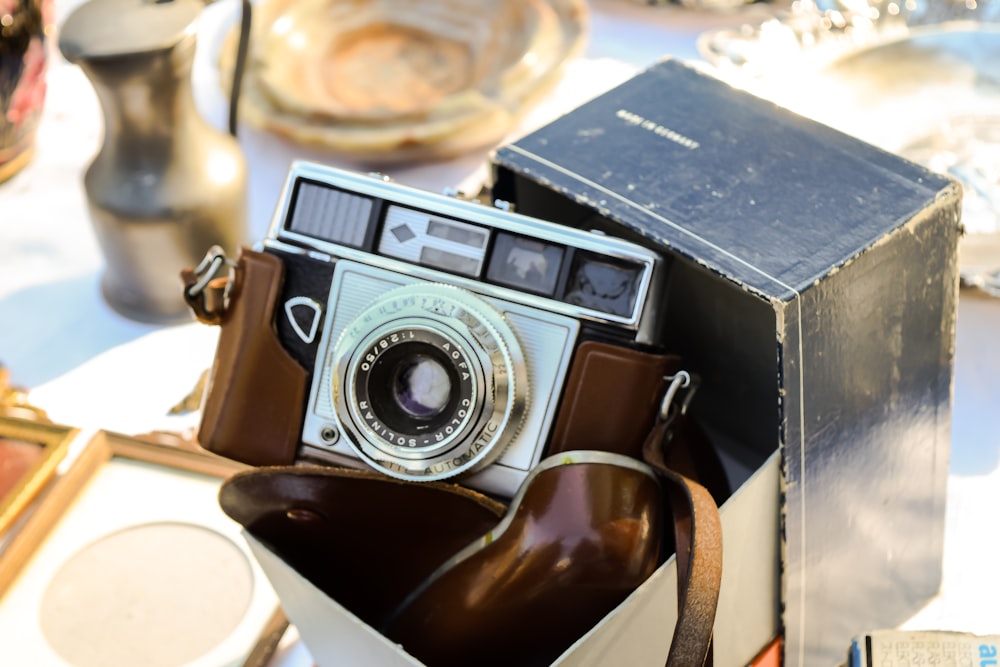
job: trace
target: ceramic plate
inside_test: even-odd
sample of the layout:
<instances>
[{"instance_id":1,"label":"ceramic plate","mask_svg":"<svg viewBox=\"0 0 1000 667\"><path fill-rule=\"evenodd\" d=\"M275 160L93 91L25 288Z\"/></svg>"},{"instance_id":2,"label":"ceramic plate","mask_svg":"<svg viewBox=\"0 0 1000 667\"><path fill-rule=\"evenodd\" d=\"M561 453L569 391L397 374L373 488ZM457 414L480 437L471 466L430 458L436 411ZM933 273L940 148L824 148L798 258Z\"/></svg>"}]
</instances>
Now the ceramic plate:
<instances>
[{"instance_id":1,"label":"ceramic plate","mask_svg":"<svg viewBox=\"0 0 1000 667\"><path fill-rule=\"evenodd\" d=\"M587 6L585 0L514 0L500 3L483 0L448 0L430 5L386 0L266 0L254 6L253 26L240 112L244 121L302 143L324 146L363 160L386 163L452 156L500 141L539 92L547 88L566 61L578 52L586 33ZM234 28L225 39L219 58L221 81L231 80L237 36Z\"/></svg>"}]
</instances>

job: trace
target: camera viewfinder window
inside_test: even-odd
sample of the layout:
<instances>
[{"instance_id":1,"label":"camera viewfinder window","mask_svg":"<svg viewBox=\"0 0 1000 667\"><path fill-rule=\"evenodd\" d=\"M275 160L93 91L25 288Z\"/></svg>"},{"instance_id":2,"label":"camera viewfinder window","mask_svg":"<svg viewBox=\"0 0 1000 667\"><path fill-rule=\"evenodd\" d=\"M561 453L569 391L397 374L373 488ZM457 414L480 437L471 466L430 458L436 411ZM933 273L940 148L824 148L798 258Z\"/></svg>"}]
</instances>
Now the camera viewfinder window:
<instances>
[{"instance_id":1,"label":"camera viewfinder window","mask_svg":"<svg viewBox=\"0 0 1000 667\"><path fill-rule=\"evenodd\" d=\"M569 303L601 312L629 318L633 313L643 269L641 265L604 256L578 251L575 256L564 300Z\"/></svg>"},{"instance_id":2,"label":"camera viewfinder window","mask_svg":"<svg viewBox=\"0 0 1000 667\"><path fill-rule=\"evenodd\" d=\"M315 238L355 248L363 248L371 217L373 202L371 198L315 184L305 181L299 181L293 210L286 225L287 230Z\"/></svg>"},{"instance_id":3,"label":"camera viewfinder window","mask_svg":"<svg viewBox=\"0 0 1000 667\"><path fill-rule=\"evenodd\" d=\"M499 232L496 237L494 249L487 271L488 280L502 285L553 297L565 254L565 247L505 233Z\"/></svg>"},{"instance_id":4,"label":"camera viewfinder window","mask_svg":"<svg viewBox=\"0 0 1000 667\"><path fill-rule=\"evenodd\" d=\"M388 256L457 274L478 278L483 266L488 238L488 231L480 227L459 221L433 216L425 211L394 205L387 208L382 232L378 245L378 252Z\"/></svg>"},{"instance_id":5,"label":"camera viewfinder window","mask_svg":"<svg viewBox=\"0 0 1000 667\"><path fill-rule=\"evenodd\" d=\"M474 248L481 249L485 247L488 236L486 231L464 225L460 226L453 223L432 219L428 221L427 232L429 236L456 242Z\"/></svg>"}]
</instances>

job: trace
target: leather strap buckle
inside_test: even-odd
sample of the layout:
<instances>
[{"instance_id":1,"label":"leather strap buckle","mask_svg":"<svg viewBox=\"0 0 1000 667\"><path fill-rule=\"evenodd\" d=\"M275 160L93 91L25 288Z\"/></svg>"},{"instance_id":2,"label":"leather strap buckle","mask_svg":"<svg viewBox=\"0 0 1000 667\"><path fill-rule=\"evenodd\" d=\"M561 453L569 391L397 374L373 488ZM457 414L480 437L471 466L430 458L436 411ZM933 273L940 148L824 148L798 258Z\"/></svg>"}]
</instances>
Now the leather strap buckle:
<instances>
[{"instance_id":1,"label":"leather strap buckle","mask_svg":"<svg viewBox=\"0 0 1000 667\"><path fill-rule=\"evenodd\" d=\"M185 286L184 298L200 322L219 325L229 304L230 293L234 282L237 263L227 257L224 250L219 245L213 245L196 268L183 270L181 276Z\"/></svg>"},{"instance_id":2,"label":"leather strap buckle","mask_svg":"<svg viewBox=\"0 0 1000 667\"><path fill-rule=\"evenodd\" d=\"M680 370L675 374L664 378L670 382L665 392L660 406L659 415L660 420L667 420L671 414L671 410L675 405L675 400L682 389L688 389L676 404L681 415L685 414L700 383L697 376L693 376L685 370Z\"/></svg>"}]
</instances>

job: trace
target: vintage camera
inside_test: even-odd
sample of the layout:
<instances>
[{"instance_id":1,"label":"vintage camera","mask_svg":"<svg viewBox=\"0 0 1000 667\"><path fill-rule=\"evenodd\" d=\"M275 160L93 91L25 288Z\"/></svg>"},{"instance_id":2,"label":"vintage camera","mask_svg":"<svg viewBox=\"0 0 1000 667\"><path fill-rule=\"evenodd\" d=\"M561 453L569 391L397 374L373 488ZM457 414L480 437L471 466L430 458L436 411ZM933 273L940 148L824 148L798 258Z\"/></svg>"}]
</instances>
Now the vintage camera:
<instances>
[{"instance_id":1,"label":"vintage camera","mask_svg":"<svg viewBox=\"0 0 1000 667\"><path fill-rule=\"evenodd\" d=\"M301 400L271 384L270 357L246 341L259 334L222 335L204 418L214 424L200 433L203 446L254 463L280 462L294 449L294 461L315 461L372 468L403 480L426 481L461 477L462 484L509 498L544 454L566 393L576 353L582 341L599 341L607 348L627 350L653 347L662 335L658 306L665 265L656 253L625 240L536 220L487 205L405 187L372 175L364 175L298 162L292 167L269 231L254 253L279 259L283 275L280 285L266 285L259 298L249 281L231 297L269 301L261 311L280 346L304 371ZM289 418L284 434L263 437L254 427L270 409L273 420ZM230 328L252 330L259 315L242 315ZM610 420L633 421L633 415L607 415ZM240 455L241 442L256 452ZM301 402L291 418L286 407ZM271 457L268 447L287 453Z\"/></svg>"}]
</instances>

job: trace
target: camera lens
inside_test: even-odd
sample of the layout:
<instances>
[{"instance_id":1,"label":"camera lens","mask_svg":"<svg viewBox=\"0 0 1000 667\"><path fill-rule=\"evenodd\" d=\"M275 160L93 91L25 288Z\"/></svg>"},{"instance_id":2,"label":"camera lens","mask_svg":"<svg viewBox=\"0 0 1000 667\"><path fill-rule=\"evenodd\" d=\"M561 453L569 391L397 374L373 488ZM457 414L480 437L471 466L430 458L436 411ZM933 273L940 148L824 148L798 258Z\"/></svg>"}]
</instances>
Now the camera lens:
<instances>
[{"instance_id":1,"label":"camera lens","mask_svg":"<svg viewBox=\"0 0 1000 667\"><path fill-rule=\"evenodd\" d=\"M393 446L412 448L432 446L439 440L437 433L450 434L462 426L468 416L475 390L469 373L463 372L470 364L453 339L426 327L404 327L378 336L365 346L374 358L371 362L358 364L354 374L354 384L357 400L368 408L361 414L362 420L375 436ZM399 436L415 436L401 441Z\"/></svg>"},{"instance_id":2,"label":"camera lens","mask_svg":"<svg viewBox=\"0 0 1000 667\"><path fill-rule=\"evenodd\" d=\"M440 414L447 404L452 394L452 383L445 368L429 355L416 354L397 365L394 375L393 388L393 399L405 412L419 419L426 419Z\"/></svg>"},{"instance_id":3,"label":"camera lens","mask_svg":"<svg viewBox=\"0 0 1000 667\"><path fill-rule=\"evenodd\" d=\"M517 338L500 313L480 297L455 287L433 283L419 283L390 290L377 298L342 331L335 349L332 395L336 397L336 408L355 453L372 466L392 476L418 481L442 479L477 470L493 462L516 435L525 413L527 396L527 369Z\"/></svg>"}]
</instances>

